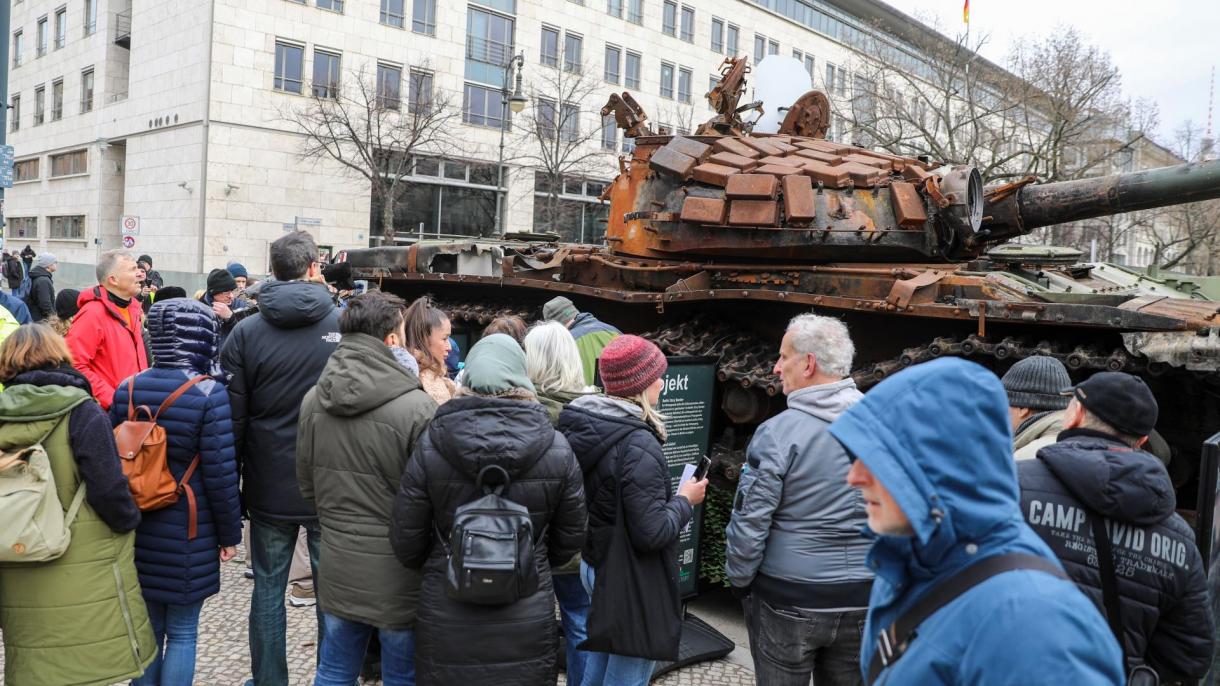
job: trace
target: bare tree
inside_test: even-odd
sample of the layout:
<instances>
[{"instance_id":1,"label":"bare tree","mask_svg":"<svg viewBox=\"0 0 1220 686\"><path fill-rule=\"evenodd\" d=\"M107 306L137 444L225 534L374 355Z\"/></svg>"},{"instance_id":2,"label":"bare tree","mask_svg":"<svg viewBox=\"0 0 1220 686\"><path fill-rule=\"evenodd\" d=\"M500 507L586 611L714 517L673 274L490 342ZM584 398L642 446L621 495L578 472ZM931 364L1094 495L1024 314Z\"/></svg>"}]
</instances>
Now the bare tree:
<instances>
[{"instance_id":1,"label":"bare tree","mask_svg":"<svg viewBox=\"0 0 1220 686\"><path fill-rule=\"evenodd\" d=\"M584 108L602 102L605 88L596 68L565 57L562 64L532 71L528 87L530 107L513 126L516 152L512 159L535 169L537 176L535 204L535 229L569 236L577 232L571 228L581 222L581 208L560 201L565 179L577 179L589 176L604 176L613 153L601 147L602 119L599 111Z\"/></svg>"},{"instance_id":2,"label":"bare tree","mask_svg":"<svg viewBox=\"0 0 1220 686\"><path fill-rule=\"evenodd\" d=\"M1145 234L1154 249L1153 263L1162 269L1172 269L1180 266L1191 265L1209 274L1214 273L1217 252L1220 248L1220 201L1213 200L1165 207L1160 212L1160 221ZM1189 161L1199 161L1204 151L1203 130L1189 120L1175 130L1173 150L1178 156Z\"/></svg>"},{"instance_id":3,"label":"bare tree","mask_svg":"<svg viewBox=\"0 0 1220 686\"><path fill-rule=\"evenodd\" d=\"M373 206L380 209L379 224L384 240L393 242L395 212L399 196L410 186L409 175L416 157L462 150L458 124L461 111L451 94L433 89L431 71L424 69L409 71L409 83L403 83L400 70L383 74L370 74L365 64L358 69L350 71L341 83L313 84L307 104L281 113L282 118L291 123L305 136L300 156L305 159L328 159L337 162L352 176L370 183ZM408 97L403 97L403 88L409 88Z\"/></svg>"}]
</instances>

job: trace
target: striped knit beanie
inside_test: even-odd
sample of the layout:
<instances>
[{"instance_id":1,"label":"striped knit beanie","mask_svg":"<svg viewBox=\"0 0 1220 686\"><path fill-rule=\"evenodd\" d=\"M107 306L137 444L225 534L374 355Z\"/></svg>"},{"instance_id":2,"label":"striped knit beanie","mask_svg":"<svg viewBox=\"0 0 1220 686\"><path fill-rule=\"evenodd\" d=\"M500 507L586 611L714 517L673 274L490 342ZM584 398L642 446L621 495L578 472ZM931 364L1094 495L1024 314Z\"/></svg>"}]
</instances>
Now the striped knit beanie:
<instances>
[{"instance_id":1,"label":"striped knit beanie","mask_svg":"<svg viewBox=\"0 0 1220 686\"><path fill-rule=\"evenodd\" d=\"M638 336L628 334L616 337L603 350L598 361L598 367L605 392L610 395L627 398L639 395L667 371L667 362L663 353L652 343Z\"/></svg>"}]
</instances>

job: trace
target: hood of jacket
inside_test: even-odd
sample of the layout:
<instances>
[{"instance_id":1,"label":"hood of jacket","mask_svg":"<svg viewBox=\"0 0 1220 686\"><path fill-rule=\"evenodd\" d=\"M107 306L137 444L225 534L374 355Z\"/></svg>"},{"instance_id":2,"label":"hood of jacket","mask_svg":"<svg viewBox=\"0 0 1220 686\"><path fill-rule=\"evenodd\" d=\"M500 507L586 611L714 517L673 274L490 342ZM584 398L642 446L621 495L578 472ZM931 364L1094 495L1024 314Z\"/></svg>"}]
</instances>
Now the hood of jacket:
<instances>
[{"instance_id":1,"label":"hood of jacket","mask_svg":"<svg viewBox=\"0 0 1220 686\"><path fill-rule=\"evenodd\" d=\"M852 378L848 377L840 381L828 384L812 386L795 391L787 396L787 407L809 414L828 423L834 421L863 397Z\"/></svg>"},{"instance_id":2,"label":"hood of jacket","mask_svg":"<svg viewBox=\"0 0 1220 686\"><path fill-rule=\"evenodd\" d=\"M465 396L455 398L441 405L428 428L430 439L447 461L473 480L482 468L489 465L499 465L512 477L524 472L552 445L555 433L545 409L535 401L476 396Z\"/></svg>"},{"instance_id":3,"label":"hood of jacket","mask_svg":"<svg viewBox=\"0 0 1220 686\"><path fill-rule=\"evenodd\" d=\"M928 580L953 572L986 555L1000 552L1023 551L1054 559L1051 551L1023 521L1011 441L1007 399L998 377L980 365L957 359L941 359L913 367L883 381L828 428L854 459L861 460L895 500L912 525L913 536L877 536L869 555L871 565L897 589L914 580Z\"/></svg>"},{"instance_id":4,"label":"hood of jacket","mask_svg":"<svg viewBox=\"0 0 1220 686\"><path fill-rule=\"evenodd\" d=\"M1037 456L1077 500L1108 518L1141 526L1149 526L1159 523L1174 513L1176 506L1175 492L1167 470L1155 456L1141 450L1132 448L1115 439L1098 433L1077 430L1061 433L1061 441L1039 449Z\"/></svg>"},{"instance_id":5,"label":"hood of jacket","mask_svg":"<svg viewBox=\"0 0 1220 686\"><path fill-rule=\"evenodd\" d=\"M316 323L328 315L335 307L329 292L323 284L303 281L275 281L267 284L261 288L259 295L259 311L263 318L275 327L285 329L299 328Z\"/></svg>"},{"instance_id":6,"label":"hood of jacket","mask_svg":"<svg viewBox=\"0 0 1220 686\"><path fill-rule=\"evenodd\" d=\"M27 371L17 375L0 394L0 423L7 421L35 421L59 416L82 402L88 401L91 397L91 390L88 382L81 373L70 367L61 367Z\"/></svg>"},{"instance_id":7,"label":"hood of jacket","mask_svg":"<svg viewBox=\"0 0 1220 686\"><path fill-rule=\"evenodd\" d=\"M34 267L29 270L29 276L31 279L44 277L53 281L53 275L45 267L39 266L38 267Z\"/></svg>"},{"instance_id":8,"label":"hood of jacket","mask_svg":"<svg viewBox=\"0 0 1220 686\"><path fill-rule=\"evenodd\" d=\"M127 309L135 326L129 325L122 315L121 310L111 299L109 292L99 285L81 291L77 299L78 310L84 310L86 306L95 303L104 308L109 315L120 323L123 327L138 331L142 319L143 311L138 302L134 299L130 301Z\"/></svg>"},{"instance_id":9,"label":"hood of jacket","mask_svg":"<svg viewBox=\"0 0 1220 686\"><path fill-rule=\"evenodd\" d=\"M569 330L573 338L578 338L589 333L604 331L617 334L620 333L618 329L599 320L591 313L585 312L579 314L574 318Z\"/></svg>"},{"instance_id":10,"label":"hood of jacket","mask_svg":"<svg viewBox=\"0 0 1220 686\"><path fill-rule=\"evenodd\" d=\"M642 411L639 406L626 400L600 394L593 394L576 398L561 412L558 427L568 440L584 472L589 474L620 440L630 433L640 430L651 431L642 418Z\"/></svg>"},{"instance_id":11,"label":"hood of jacket","mask_svg":"<svg viewBox=\"0 0 1220 686\"><path fill-rule=\"evenodd\" d=\"M180 298L171 298L154 304L147 314L146 320L154 367L189 369L201 374L208 372L218 352L219 338L218 322L210 309L201 302Z\"/></svg>"},{"instance_id":12,"label":"hood of jacket","mask_svg":"<svg viewBox=\"0 0 1220 686\"><path fill-rule=\"evenodd\" d=\"M358 416L421 387L418 377L408 371L395 357L384 343L369 335L360 333L345 333L336 350L330 357L320 376L316 387L318 401L326 412L333 416Z\"/></svg>"}]
</instances>

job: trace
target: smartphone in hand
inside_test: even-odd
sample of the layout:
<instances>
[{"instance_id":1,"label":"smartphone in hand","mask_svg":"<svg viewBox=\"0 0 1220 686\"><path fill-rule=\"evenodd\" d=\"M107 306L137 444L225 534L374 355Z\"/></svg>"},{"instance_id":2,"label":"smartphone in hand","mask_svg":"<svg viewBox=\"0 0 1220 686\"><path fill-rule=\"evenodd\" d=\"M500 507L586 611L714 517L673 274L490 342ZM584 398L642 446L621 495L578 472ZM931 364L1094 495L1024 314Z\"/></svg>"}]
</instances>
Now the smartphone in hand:
<instances>
[{"instance_id":1,"label":"smartphone in hand","mask_svg":"<svg viewBox=\"0 0 1220 686\"><path fill-rule=\"evenodd\" d=\"M703 456L697 465L692 478L696 482L701 481L705 478L711 465L711 459L707 456Z\"/></svg>"}]
</instances>

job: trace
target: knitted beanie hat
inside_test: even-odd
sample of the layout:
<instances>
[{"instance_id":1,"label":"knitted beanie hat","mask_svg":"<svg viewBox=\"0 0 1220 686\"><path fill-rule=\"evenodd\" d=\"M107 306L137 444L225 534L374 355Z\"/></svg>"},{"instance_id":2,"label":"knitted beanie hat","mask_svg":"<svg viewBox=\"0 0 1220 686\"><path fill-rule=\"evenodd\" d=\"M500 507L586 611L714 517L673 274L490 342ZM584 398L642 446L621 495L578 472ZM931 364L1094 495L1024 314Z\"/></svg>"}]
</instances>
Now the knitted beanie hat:
<instances>
[{"instance_id":1,"label":"knitted beanie hat","mask_svg":"<svg viewBox=\"0 0 1220 686\"><path fill-rule=\"evenodd\" d=\"M235 279L226 269L214 269L209 274L207 278L207 294L212 295L233 291L237 289L237 284Z\"/></svg>"},{"instance_id":2,"label":"knitted beanie hat","mask_svg":"<svg viewBox=\"0 0 1220 686\"><path fill-rule=\"evenodd\" d=\"M249 276L247 269L241 264L237 262L232 262L227 265L227 269L234 278L248 278Z\"/></svg>"},{"instance_id":3,"label":"knitted beanie hat","mask_svg":"<svg viewBox=\"0 0 1220 686\"><path fill-rule=\"evenodd\" d=\"M69 321L76 315L79 310L77 303L79 296L79 290L69 288L59 291L56 295L54 303L57 317L63 321Z\"/></svg>"},{"instance_id":4,"label":"knitted beanie hat","mask_svg":"<svg viewBox=\"0 0 1220 686\"><path fill-rule=\"evenodd\" d=\"M667 361L663 353L652 343L638 336L628 334L616 337L603 350L598 361L598 366L604 389L607 394L619 397L634 397L646 390L651 384L664 375L667 369Z\"/></svg>"},{"instance_id":5,"label":"knitted beanie hat","mask_svg":"<svg viewBox=\"0 0 1220 686\"><path fill-rule=\"evenodd\" d=\"M1002 378L1002 383L1006 391L1010 407L1027 408L1046 411L1063 409L1067 407L1069 398L1059 394L1062 390L1071 386L1071 380L1064 365L1055 358L1041 355L1026 358L1014 364Z\"/></svg>"},{"instance_id":6,"label":"knitted beanie hat","mask_svg":"<svg viewBox=\"0 0 1220 686\"><path fill-rule=\"evenodd\" d=\"M558 296L545 303L542 311L543 319L547 321L557 321L566 325L570 320L579 314L579 311L571 300L562 296Z\"/></svg>"},{"instance_id":7,"label":"knitted beanie hat","mask_svg":"<svg viewBox=\"0 0 1220 686\"><path fill-rule=\"evenodd\" d=\"M57 263L57 257L53 254L49 252L43 252L35 257L32 264L32 267L38 267L47 268Z\"/></svg>"}]
</instances>

